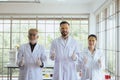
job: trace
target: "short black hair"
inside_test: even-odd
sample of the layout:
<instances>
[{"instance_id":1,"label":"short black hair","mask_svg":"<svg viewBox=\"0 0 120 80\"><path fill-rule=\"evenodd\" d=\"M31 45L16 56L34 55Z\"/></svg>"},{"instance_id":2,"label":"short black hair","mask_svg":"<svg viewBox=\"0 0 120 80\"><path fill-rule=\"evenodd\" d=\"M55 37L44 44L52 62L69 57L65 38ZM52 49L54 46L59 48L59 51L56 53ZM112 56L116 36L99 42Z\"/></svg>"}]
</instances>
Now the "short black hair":
<instances>
[{"instance_id":1,"label":"short black hair","mask_svg":"<svg viewBox=\"0 0 120 80\"><path fill-rule=\"evenodd\" d=\"M90 37L94 37L97 41L97 36L95 34L91 34L88 36L88 40Z\"/></svg>"},{"instance_id":2,"label":"short black hair","mask_svg":"<svg viewBox=\"0 0 120 80\"><path fill-rule=\"evenodd\" d=\"M60 24L61 27L62 24L66 24L71 25L66 21L62 21Z\"/></svg>"}]
</instances>

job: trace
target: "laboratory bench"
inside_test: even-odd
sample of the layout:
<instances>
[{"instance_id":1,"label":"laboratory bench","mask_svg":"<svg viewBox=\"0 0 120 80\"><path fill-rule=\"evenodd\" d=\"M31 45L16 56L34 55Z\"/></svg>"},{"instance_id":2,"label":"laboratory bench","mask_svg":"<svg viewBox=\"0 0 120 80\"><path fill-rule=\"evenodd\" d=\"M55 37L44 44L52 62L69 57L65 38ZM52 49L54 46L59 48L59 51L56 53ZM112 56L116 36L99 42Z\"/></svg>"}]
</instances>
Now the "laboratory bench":
<instances>
[{"instance_id":1,"label":"laboratory bench","mask_svg":"<svg viewBox=\"0 0 120 80\"><path fill-rule=\"evenodd\" d=\"M43 80L52 80L53 72L53 67L47 67L43 68L43 72L42 70L43 74ZM16 65L5 65L4 68L7 68L7 80L12 80L12 78L13 70L18 69L20 68Z\"/></svg>"}]
</instances>

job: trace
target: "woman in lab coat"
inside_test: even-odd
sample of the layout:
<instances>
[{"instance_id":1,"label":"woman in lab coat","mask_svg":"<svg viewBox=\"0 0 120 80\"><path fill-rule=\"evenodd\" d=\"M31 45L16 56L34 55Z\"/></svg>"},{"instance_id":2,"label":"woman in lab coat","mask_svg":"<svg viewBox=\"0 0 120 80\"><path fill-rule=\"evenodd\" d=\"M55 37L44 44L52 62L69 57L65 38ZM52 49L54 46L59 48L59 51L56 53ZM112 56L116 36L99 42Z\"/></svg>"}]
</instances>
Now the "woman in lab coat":
<instances>
[{"instance_id":1,"label":"woman in lab coat","mask_svg":"<svg viewBox=\"0 0 120 80\"><path fill-rule=\"evenodd\" d=\"M76 62L78 58L79 48L77 43L76 40L75 40L71 37L69 35L69 29L70 31L69 23L65 21L61 22L60 25L61 37L58 38L54 40L53 41L51 45L50 56L51 59L55 61L54 68L53 80L78 80L77 77L76 66Z\"/></svg>"},{"instance_id":2,"label":"woman in lab coat","mask_svg":"<svg viewBox=\"0 0 120 80\"><path fill-rule=\"evenodd\" d=\"M43 80L42 77L42 68L45 64L46 58L45 51L44 47L40 45L37 43L38 35L38 30L36 29L30 29L28 33L29 43L28 43L21 45L21 47L19 49L17 58L17 62L20 69L19 74L19 80Z\"/></svg>"},{"instance_id":3,"label":"woman in lab coat","mask_svg":"<svg viewBox=\"0 0 120 80\"><path fill-rule=\"evenodd\" d=\"M104 69L105 64L104 60L105 58L103 57L105 57L103 53L99 50L96 48L96 45L97 39L96 35L92 34L88 36L88 48L83 51L83 63L84 63L82 68L80 72L81 80L104 80L103 77L104 79L103 73L102 73Z\"/></svg>"}]
</instances>

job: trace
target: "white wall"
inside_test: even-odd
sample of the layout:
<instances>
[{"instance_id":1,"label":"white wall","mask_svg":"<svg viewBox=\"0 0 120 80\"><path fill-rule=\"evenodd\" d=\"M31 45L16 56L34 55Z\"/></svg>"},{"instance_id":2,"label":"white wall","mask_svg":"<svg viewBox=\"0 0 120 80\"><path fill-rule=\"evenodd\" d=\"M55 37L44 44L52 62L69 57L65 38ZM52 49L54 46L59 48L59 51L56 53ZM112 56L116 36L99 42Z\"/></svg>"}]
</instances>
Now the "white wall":
<instances>
[{"instance_id":1,"label":"white wall","mask_svg":"<svg viewBox=\"0 0 120 80\"><path fill-rule=\"evenodd\" d=\"M67 13L72 14L78 14L89 13L90 12L88 8L88 5L48 5L35 3L31 3L27 4L28 3L24 4L26 3L22 4L14 4L10 3L8 4L0 4L0 14L6 13L9 14L14 14L12 13L17 14L69 14Z\"/></svg>"},{"instance_id":2,"label":"white wall","mask_svg":"<svg viewBox=\"0 0 120 80\"><path fill-rule=\"evenodd\" d=\"M90 15L89 22L90 20L89 26L90 26L89 30L89 34L96 34L96 14L106 2L110 1L108 0L96 0L96 2L95 2L91 5L91 9L93 9L89 12L90 14Z\"/></svg>"},{"instance_id":3,"label":"white wall","mask_svg":"<svg viewBox=\"0 0 120 80\"><path fill-rule=\"evenodd\" d=\"M89 34L96 34L96 22L95 18L96 18L94 14L95 13L90 13L89 24L90 28L89 26Z\"/></svg>"},{"instance_id":4,"label":"white wall","mask_svg":"<svg viewBox=\"0 0 120 80\"><path fill-rule=\"evenodd\" d=\"M103 1L107 1L105 0L96 0L96 2L87 4L74 5L68 4L64 5L66 4L53 4L55 5L51 4L52 5L48 4L30 3L27 4L27 3L22 4L24 3L19 3L15 4L11 3L5 3L7 4L1 3L0 6L0 13L1 15L5 14L3 15L8 14L14 14L12 15L17 14L49 14L47 15L52 14L90 14L89 19L90 17L89 30L89 34L94 34L96 33L95 29L96 31L96 25L94 12L105 2Z\"/></svg>"},{"instance_id":5,"label":"white wall","mask_svg":"<svg viewBox=\"0 0 120 80\"><path fill-rule=\"evenodd\" d=\"M96 2L94 2L94 3L91 7L94 13L95 12L100 10L100 8L107 2L111 0L96 0Z\"/></svg>"}]
</instances>

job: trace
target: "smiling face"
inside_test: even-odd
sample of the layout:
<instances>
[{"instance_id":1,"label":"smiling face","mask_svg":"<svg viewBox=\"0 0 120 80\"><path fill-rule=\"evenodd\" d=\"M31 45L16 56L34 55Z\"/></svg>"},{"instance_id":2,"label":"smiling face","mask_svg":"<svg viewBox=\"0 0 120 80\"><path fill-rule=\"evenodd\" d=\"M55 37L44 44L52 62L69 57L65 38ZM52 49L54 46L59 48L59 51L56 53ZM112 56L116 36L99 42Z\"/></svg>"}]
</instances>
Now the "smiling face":
<instances>
[{"instance_id":1,"label":"smiling face","mask_svg":"<svg viewBox=\"0 0 120 80\"><path fill-rule=\"evenodd\" d=\"M62 37L68 37L70 29L69 25L66 23L65 24L61 24L60 26L60 30Z\"/></svg>"},{"instance_id":2,"label":"smiling face","mask_svg":"<svg viewBox=\"0 0 120 80\"><path fill-rule=\"evenodd\" d=\"M37 41L39 36L38 35L38 30L36 29L30 29L28 33L28 38L30 43L35 44Z\"/></svg>"},{"instance_id":3,"label":"smiling face","mask_svg":"<svg viewBox=\"0 0 120 80\"><path fill-rule=\"evenodd\" d=\"M88 38L88 47L93 48L95 48L97 40L96 39L96 38L91 36L91 37Z\"/></svg>"}]
</instances>

